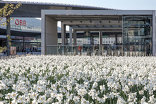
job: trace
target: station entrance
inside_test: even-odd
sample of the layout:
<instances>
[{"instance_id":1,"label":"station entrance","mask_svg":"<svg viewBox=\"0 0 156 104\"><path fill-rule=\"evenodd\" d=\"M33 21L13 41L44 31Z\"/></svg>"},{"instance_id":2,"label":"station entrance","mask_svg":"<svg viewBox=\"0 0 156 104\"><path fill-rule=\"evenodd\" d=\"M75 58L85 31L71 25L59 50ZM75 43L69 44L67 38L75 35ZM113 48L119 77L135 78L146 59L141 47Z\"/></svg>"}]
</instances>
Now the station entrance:
<instances>
[{"instance_id":1,"label":"station entrance","mask_svg":"<svg viewBox=\"0 0 156 104\"><path fill-rule=\"evenodd\" d=\"M126 15L107 15L83 15L68 15L64 14L62 15L54 15L46 16L42 19L46 18L44 22L45 22L45 26L49 26L42 32L44 33L45 31L45 36L43 33L42 38L42 39L44 43L44 48L42 44L42 46L45 54L59 54L74 55L72 54L78 55L76 54L85 55L108 55L119 56L123 55L130 56L139 56L152 55L153 43L152 45L153 27L152 29L153 24L152 15L134 15L130 14ZM58 45L58 41L54 40L52 42L51 38L55 39L55 35L50 35L50 33L53 34L57 33L54 28L53 27L54 31L49 28L54 26L55 22L57 25L57 21L61 21L61 45ZM69 27L69 34L67 37L66 33L66 29L68 25Z\"/></svg>"}]
</instances>

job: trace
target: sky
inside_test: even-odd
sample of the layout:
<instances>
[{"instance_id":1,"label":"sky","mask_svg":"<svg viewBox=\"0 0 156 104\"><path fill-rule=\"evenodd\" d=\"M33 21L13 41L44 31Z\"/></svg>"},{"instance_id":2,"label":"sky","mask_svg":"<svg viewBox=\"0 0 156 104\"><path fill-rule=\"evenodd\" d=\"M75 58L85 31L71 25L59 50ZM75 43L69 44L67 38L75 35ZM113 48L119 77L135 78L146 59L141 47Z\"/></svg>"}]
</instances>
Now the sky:
<instances>
[{"instance_id":1,"label":"sky","mask_svg":"<svg viewBox=\"0 0 156 104\"><path fill-rule=\"evenodd\" d=\"M156 10L156 0L2 0L5 1L30 1L43 2L43 1L45 2L58 3L73 4L80 5L93 6L102 7L116 9L131 10Z\"/></svg>"}]
</instances>

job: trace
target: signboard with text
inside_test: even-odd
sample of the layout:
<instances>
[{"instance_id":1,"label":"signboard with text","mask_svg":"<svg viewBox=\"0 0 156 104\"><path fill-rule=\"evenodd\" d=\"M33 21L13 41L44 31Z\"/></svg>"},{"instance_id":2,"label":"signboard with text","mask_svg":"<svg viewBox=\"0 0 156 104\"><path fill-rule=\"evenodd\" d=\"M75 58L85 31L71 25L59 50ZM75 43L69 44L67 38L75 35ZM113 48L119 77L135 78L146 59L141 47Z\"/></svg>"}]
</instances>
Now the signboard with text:
<instances>
[{"instance_id":1,"label":"signboard with text","mask_svg":"<svg viewBox=\"0 0 156 104\"><path fill-rule=\"evenodd\" d=\"M25 20L15 19L15 25L26 26L26 21Z\"/></svg>"}]
</instances>

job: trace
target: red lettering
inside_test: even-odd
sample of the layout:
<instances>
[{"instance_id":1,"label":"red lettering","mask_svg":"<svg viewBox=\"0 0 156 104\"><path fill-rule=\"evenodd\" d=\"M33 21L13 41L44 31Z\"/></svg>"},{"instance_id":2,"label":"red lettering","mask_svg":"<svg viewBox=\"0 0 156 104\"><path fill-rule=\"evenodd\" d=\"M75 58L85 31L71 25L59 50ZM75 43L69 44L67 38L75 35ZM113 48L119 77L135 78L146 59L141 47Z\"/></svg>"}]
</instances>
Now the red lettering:
<instances>
[{"instance_id":1,"label":"red lettering","mask_svg":"<svg viewBox=\"0 0 156 104\"><path fill-rule=\"evenodd\" d=\"M16 19L15 22L16 25L25 26L26 26L26 22L27 21L23 20Z\"/></svg>"},{"instance_id":2,"label":"red lettering","mask_svg":"<svg viewBox=\"0 0 156 104\"><path fill-rule=\"evenodd\" d=\"M20 20L20 26L22 26L22 20Z\"/></svg>"},{"instance_id":3,"label":"red lettering","mask_svg":"<svg viewBox=\"0 0 156 104\"><path fill-rule=\"evenodd\" d=\"M26 22L27 21L23 20L23 26L26 26Z\"/></svg>"},{"instance_id":4,"label":"red lettering","mask_svg":"<svg viewBox=\"0 0 156 104\"><path fill-rule=\"evenodd\" d=\"M16 19L15 22L16 25L19 25L19 19Z\"/></svg>"}]
</instances>

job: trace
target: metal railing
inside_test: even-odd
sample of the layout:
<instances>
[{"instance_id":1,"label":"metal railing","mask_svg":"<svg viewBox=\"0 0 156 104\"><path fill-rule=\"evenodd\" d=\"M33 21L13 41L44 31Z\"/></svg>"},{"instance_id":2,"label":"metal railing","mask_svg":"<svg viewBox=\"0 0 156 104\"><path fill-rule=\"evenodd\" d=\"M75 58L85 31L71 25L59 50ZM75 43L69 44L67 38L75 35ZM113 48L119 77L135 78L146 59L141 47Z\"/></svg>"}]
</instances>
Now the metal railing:
<instances>
[{"instance_id":1,"label":"metal railing","mask_svg":"<svg viewBox=\"0 0 156 104\"><path fill-rule=\"evenodd\" d=\"M74 46L64 45L66 46L59 45L55 45L51 46L51 45L46 47L46 54L49 55L74 55L95 56L97 55L102 56L152 56L151 52L145 50L143 51L137 51L139 50L135 51L133 50L131 51L123 51L123 49L122 45L117 45L113 46L109 45L88 45L78 46ZM4 54L5 55L0 55L0 59L7 59L14 58L22 56L31 55L29 54L33 55L33 53L31 52L28 53L24 52L22 54L12 55L8 56ZM39 55L41 54L36 54Z\"/></svg>"},{"instance_id":2,"label":"metal railing","mask_svg":"<svg viewBox=\"0 0 156 104\"><path fill-rule=\"evenodd\" d=\"M55 45L57 46L47 46L46 49L46 54L57 55L86 55L93 56L97 55L108 56L151 56L152 54L147 52L146 50L142 51L133 51L135 50L129 51L123 51L123 49L122 45L117 45L113 46L109 45L91 45L75 46L64 45L66 46L59 45Z\"/></svg>"}]
</instances>

